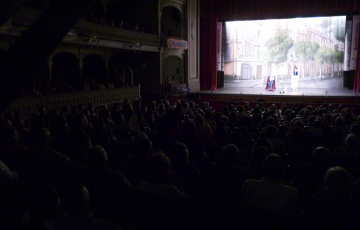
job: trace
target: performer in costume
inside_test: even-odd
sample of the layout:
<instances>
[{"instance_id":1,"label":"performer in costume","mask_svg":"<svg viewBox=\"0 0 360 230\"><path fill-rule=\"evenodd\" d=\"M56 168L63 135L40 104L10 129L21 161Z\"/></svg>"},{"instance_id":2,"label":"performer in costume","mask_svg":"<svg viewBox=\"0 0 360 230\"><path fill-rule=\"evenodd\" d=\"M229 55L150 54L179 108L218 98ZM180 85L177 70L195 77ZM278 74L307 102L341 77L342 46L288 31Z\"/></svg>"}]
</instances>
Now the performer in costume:
<instances>
[{"instance_id":1,"label":"performer in costume","mask_svg":"<svg viewBox=\"0 0 360 230\"><path fill-rule=\"evenodd\" d=\"M291 87L292 87L294 92L297 92L297 90L299 87L299 76L298 67L296 66L294 66L293 74L291 80Z\"/></svg>"},{"instance_id":2,"label":"performer in costume","mask_svg":"<svg viewBox=\"0 0 360 230\"><path fill-rule=\"evenodd\" d=\"M265 90L266 89L268 91L272 91L276 90L275 76L268 76L266 86Z\"/></svg>"}]
</instances>

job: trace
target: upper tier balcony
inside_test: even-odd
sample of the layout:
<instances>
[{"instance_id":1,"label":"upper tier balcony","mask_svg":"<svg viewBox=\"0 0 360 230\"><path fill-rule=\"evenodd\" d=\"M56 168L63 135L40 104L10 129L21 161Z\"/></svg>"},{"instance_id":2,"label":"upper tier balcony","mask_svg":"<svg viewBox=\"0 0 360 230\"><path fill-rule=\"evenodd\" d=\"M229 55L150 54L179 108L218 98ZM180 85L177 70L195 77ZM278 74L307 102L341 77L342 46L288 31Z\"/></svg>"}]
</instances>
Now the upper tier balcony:
<instances>
[{"instance_id":1,"label":"upper tier balcony","mask_svg":"<svg viewBox=\"0 0 360 230\"><path fill-rule=\"evenodd\" d=\"M96 23L90 22L83 20L79 20L73 28L73 31L70 35L69 41L72 37L72 39L82 38L86 40L89 39L95 39L99 41L104 40L127 43L137 43L142 45L151 46L160 46L160 39L159 35L155 34L150 34L136 31L132 30L122 29ZM11 19L12 26L22 27L26 28L33 24L33 23L40 15L42 11L37 9L29 8L24 7L18 10Z\"/></svg>"}]
</instances>

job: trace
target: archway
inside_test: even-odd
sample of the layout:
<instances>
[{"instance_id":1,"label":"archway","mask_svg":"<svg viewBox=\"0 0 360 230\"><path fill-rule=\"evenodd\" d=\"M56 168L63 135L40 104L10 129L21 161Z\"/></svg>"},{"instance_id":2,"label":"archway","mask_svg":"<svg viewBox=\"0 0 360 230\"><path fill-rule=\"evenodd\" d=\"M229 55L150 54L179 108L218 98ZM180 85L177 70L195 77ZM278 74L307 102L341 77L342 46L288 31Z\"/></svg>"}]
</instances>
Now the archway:
<instances>
[{"instance_id":1,"label":"archway","mask_svg":"<svg viewBox=\"0 0 360 230\"><path fill-rule=\"evenodd\" d=\"M242 64L241 69L241 79L245 79L248 80L252 79L252 66L248 64Z\"/></svg>"},{"instance_id":2,"label":"archway","mask_svg":"<svg viewBox=\"0 0 360 230\"><path fill-rule=\"evenodd\" d=\"M115 69L115 77L116 75L115 82L115 86L120 87L126 87L133 86L133 71L131 67L123 65L117 65Z\"/></svg>"},{"instance_id":3,"label":"archway","mask_svg":"<svg viewBox=\"0 0 360 230\"><path fill-rule=\"evenodd\" d=\"M80 89L81 76L80 73L80 67L78 63L78 59L74 54L66 52L61 52L57 54L53 57L52 78L55 80L59 80L70 86L71 86L77 89Z\"/></svg>"},{"instance_id":4,"label":"archway","mask_svg":"<svg viewBox=\"0 0 360 230\"><path fill-rule=\"evenodd\" d=\"M182 61L180 57L176 56L168 56L170 57L166 57L163 61L162 70L162 81L167 81L170 76L172 78L176 74L179 82L184 82L183 70Z\"/></svg>"},{"instance_id":5,"label":"archway","mask_svg":"<svg viewBox=\"0 0 360 230\"><path fill-rule=\"evenodd\" d=\"M112 57L109 61L108 76L109 74L109 83L113 83L115 87L124 87L126 83L127 83L130 87L133 82L133 74L132 65L129 64L134 64L136 60L134 59L133 52L123 52L123 53Z\"/></svg>"},{"instance_id":6,"label":"archway","mask_svg":"<svg viewBox=\"0 0 360 230\"><path fill-rule=\"evenodd\" d=\"M96 54L88 54L83 60L83 74L82 76L86 82L86 80L91 80L98 84L106 84L108 83L108 79L106 75L106 68L104 59L100 56Z\"/></svg>"},{"instance_id":7,"label":"archway","mask_svg":"<svg viewBox=\"0 0 360 230\"><path fill-rule=\"evenodd\" d=\"M161 22L161 30L164 36L182 37L182 23L183 25L182 19L183 21L181 12L177 8L173 7L165 7L162 9Z\"/></svg>"}]
</instances>

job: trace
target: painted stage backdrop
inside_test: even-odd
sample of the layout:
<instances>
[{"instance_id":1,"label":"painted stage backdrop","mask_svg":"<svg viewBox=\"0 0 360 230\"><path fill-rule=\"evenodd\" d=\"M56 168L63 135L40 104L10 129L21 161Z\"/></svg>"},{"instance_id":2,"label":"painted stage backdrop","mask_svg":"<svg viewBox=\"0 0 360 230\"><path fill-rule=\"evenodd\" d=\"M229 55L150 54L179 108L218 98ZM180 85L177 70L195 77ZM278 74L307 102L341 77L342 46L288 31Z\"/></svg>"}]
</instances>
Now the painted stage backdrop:
<instances>
[{"instance_id":1,"label":"painted stage backdrop","mask_svg":"<svg viewBox=\"0 0 360 230\"><path fill-rule=\"evenodd\" d=\"M238 87L242 88L253 87L261 87L268 90L269 86L269 80L273 79L275 84L270 83L273 91L275 86L278 89L288 89L295 90L299 88L338 88L342 87L343 82L345 30L346 16L335 16L333 17L321 17L265 20L247 21L234 21L225 23L225 35L223 43L223 69L225 77L225 87Z\"/></svg>"}]
</instances>

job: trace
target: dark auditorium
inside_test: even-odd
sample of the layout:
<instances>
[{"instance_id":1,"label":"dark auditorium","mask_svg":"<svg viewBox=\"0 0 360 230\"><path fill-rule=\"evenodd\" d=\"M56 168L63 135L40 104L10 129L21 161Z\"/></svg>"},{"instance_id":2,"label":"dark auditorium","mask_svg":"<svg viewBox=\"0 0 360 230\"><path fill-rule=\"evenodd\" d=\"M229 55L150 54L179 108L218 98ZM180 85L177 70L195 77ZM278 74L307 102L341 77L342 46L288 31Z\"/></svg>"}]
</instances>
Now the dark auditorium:
<instances>
[{"instance_id":1,"label":"dark auditorium","mask_svg":"<svg viewBox=\"0 0 360 230\"><path fill-rule=\"evenodd\" d=\"M285 230L330 229L349 230L360 229L360 51L359 46L360 0L59 0L2 0L0 9L0 230L241 230L276 229Z\"/></svg>"}]
</instances>

